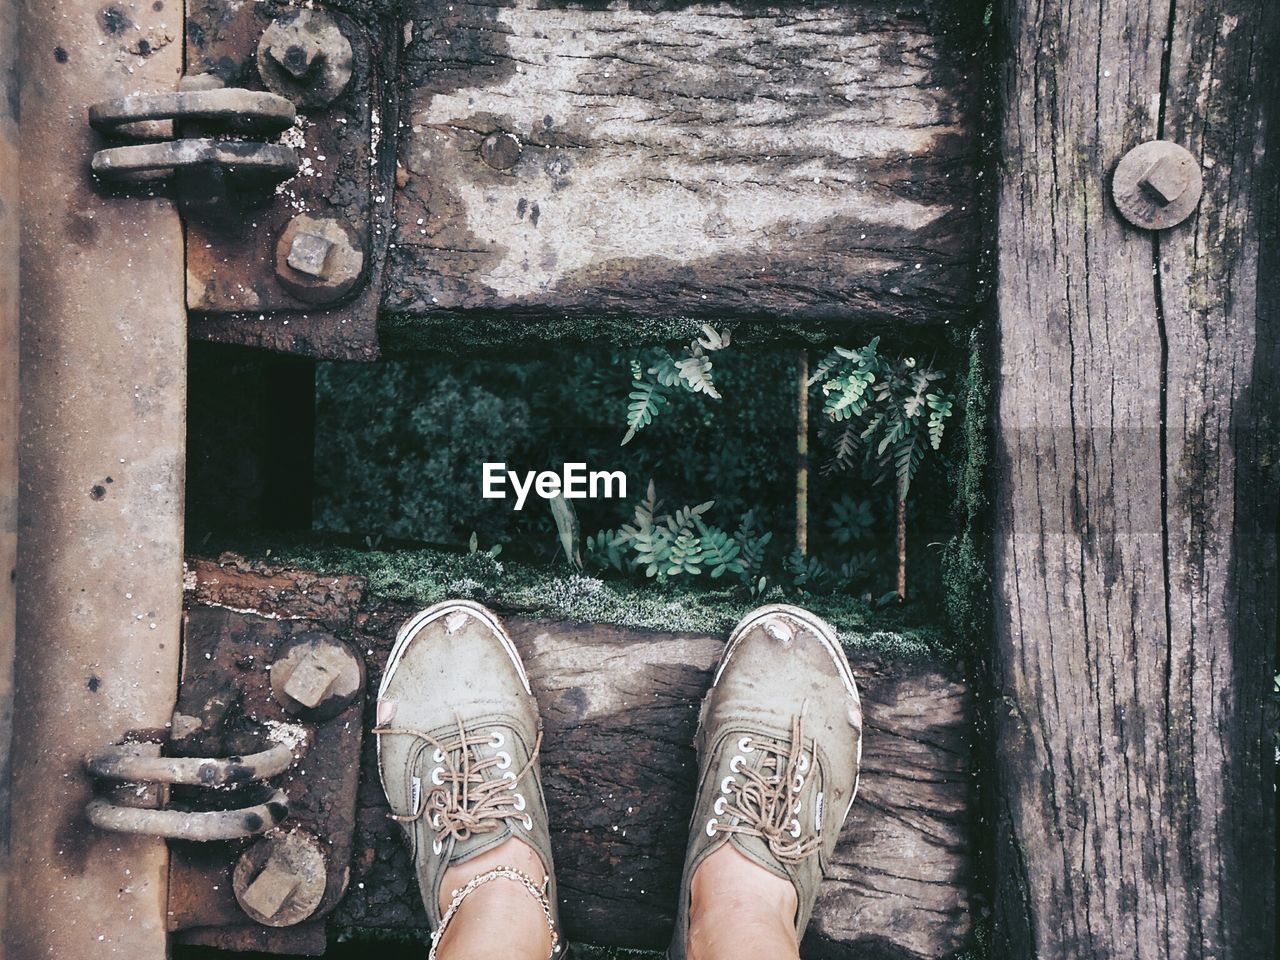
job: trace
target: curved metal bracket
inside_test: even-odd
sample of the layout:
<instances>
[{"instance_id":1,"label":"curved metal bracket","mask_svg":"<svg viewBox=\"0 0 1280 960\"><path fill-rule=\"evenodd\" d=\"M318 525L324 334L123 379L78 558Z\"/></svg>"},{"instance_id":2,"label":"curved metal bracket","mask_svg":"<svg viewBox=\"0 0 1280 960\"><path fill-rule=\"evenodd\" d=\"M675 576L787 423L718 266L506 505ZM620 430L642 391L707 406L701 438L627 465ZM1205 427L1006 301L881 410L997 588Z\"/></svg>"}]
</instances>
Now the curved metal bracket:
<instances>
[{"instance_id":1,"label":"curved metal bracket","mask_svg":"<svg viewBox=\"0 0 1280 960\"><path fill-rule=\"evenodd\" d=\"M251 174L267 178L284 179L296 173L299 167L298 153L293 148L277 144L240 140L219 140L200 138L113 147L97 151L92 158L92 171L103 179L122 179L145 173L205 167L218 167L232 173Z\"/></svg>"},{"instance_id":2,"label":"curved metal bracket","mask_svg":"<svg viewBox=\"0 0 1280 960\"><path fill-rule=\"evenodd\" d=\"M84 766L95 776L111 780L213 787L235 786L254 781L269 779L287 770L306 750L306 739L301 739L297 748L287 743L278 743L254 754L224 758L163 757L147 755L140 744L112 745L86 757Z\"/></svg>"},{"instance_id":3,"label":"curved metal bracket","mask_svg":"<svg viewBox=\"0 0 1280 960\"><path fill-rule=\"evenodd\" d=\"M261 834L277 826L288 815L289 803L284 791L277 789L266 801L249 807L224 811L194 812L163 809L159 810L121 806L100 798L90 801L85 808L87 818L95 827L112 831L194 841L213 841L235 839Z\"/></svg>"},{"instance_id":4,"label":"curved metal bracket","mask_svg":"<svg viewBox=\"0 0 1280 960\"><path fill-rule=\"evenodd\" d=\"M289 99L272 93L235 88L221 88L153 94L139 94L97 103L89 107L89 123L95 129L107 135L117 135L126 132L123 128L142 122L162 120L196 120L217 123L231 130L246 133L270 133L282 131L293 125L297 109Z\"/></svg>"}]
</instances>

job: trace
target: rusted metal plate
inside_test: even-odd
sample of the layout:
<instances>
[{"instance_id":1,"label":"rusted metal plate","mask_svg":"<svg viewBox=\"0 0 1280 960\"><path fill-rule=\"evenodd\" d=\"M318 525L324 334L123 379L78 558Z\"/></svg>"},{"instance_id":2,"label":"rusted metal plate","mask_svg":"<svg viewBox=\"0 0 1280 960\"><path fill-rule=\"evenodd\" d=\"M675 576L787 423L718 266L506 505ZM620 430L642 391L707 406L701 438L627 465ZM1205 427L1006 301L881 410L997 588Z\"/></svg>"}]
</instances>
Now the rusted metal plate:
<instances>
[{"instance_id":1,"label":"rusted metal plate","mask_svg":"<svg viewBox=\"0 0 1280 960\"><path fill-rule=\"evenodd\" d=\"M408 4L399 180L384 305L397 323L491 310L529 319L570 316L753 316L819 327L854 320L892 325L941 323L966 317L977 296L977 51L931 2L905 5L874 0L821 4L549 4L536 0L416 0Z\"/></svg>"},{"instance_id":2,"label":"rusted metal plate","mask_svg":"<svg viewBox=\"0 0 1280 960\"><path fill-rule=\"evenodd\" d=\"M340 12L326 13L350 47L351 78L332 102L316 104L299 94L298 122L280 138L301 154L301 171L252 207L229 218L188 217L188 307L192 311L191 336L201 339L258 346L310 356L345 359L369 359L377 355L376 320L393 166L382 129L395 122L384 91L384 71L394 71L396 49L379 32ZM274 21L300 15L299 9L277 3L244 3L233 0L202 0L189 6L186 36L187 74L213 73L228 85L261 91L259 41ZM337 285L330 295L277 261L277 245L293 219L301 215L337 223L352 236L363 261L355 281ZM307 16L322 8L308 5Z\"/></svg>"},{"instance_id":3,"label":"rusted metal plate","mask_svg":"<svg viewBox=\"0 0 1280 960\"><path fill-rule=\"evenodd\" d=\"M259 847L291 837L319 847L328 871L322 889L308 888L305 909L299 910L297 890L280 897L283 918L316 921L334 907L347 888L360 760L364 690L362 664L355 696L342 699L346 705L326 719L303 718L288 711L272 691L272 669L284 650L306 640L337 642L324 622L305 615L324 611L306 603L304 586L290 592L302 613L244 612L229 605L241 600L234 586L223 596L214 565L204 564L199 569L214 576L201 582L198 572L189 578L191 603L187 618L182 685L174 720L172 754L194 756L246 756L259 752L268 743L295 736L299 725L305 730L305 742L297 744L303 757L269 782L288 796L289 814L278 829L258 840L222 844L173 842L170 874L169 929L216 928L223 932L204 934L239 943L244 935L257 942L259 934L242 934L240 928L261 926L249 920L236 898L233 875L242 856L254 858ZM232 785L219 791L218 806L244 806L264 787ZM174 803L207 804L208 791L173 786ZM269 606L267 579L258 577L258 606ZM250 902L265 903L265 879ZM263 857L253 868L265 871L270 861ZM285 935L282 940L297 948L296 938ZM253 875L239 885L250 889Z\"/></svg>"}]
</instances>

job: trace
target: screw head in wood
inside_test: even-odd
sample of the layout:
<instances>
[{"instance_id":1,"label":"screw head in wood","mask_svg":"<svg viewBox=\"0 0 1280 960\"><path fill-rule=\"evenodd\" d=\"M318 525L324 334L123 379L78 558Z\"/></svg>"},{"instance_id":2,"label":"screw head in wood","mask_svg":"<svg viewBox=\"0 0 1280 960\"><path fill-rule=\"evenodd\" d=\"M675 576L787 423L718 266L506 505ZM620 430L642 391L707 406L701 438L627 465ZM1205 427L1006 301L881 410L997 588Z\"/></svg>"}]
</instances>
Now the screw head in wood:
<instances>
[{"instance_id":1,"label":"screw head in wood","mask_svg":"<svg viewBox=\"0 0 1280 960\"><path fill-rule=\"evenodd\" d=\"M509 170L517 163L521 156L523 147L519 139L512 134L504 132L495 132L486 137L482 143L480 151L482 159L491 167L497 170Z\"/></svg>"},{"instance_id":2,"label":"screw head in wood","mask_svg":"<svg viewBox=\"0 0 1280 960\"><path fill-rule=\"evenodd\" d=\"M1154 140L1138 145L1125 154L1116 167L1112 180L1113 197L1120 213L1131 225L1148 230L1168 229L1184 221L1197 208L1203 189L1203 180L1199 165L1191 153L1179 145L1168 141Z\"/></svg>"}]
</instances>

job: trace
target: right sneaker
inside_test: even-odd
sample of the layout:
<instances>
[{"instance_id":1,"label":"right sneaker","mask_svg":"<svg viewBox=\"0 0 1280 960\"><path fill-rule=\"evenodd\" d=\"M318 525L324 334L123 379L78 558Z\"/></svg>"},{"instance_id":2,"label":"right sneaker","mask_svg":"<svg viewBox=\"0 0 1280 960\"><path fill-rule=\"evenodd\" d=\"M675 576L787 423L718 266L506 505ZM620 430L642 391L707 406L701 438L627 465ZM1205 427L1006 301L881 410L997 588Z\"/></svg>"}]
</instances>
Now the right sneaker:
<instances>
[{"instance_id":1,"label":"right sneaker","mask_svg":"<svg viewBox=\"0 0 1280 960\"><path fill-rule=\"evenodd\" d=\"M681 887L674 938L667 955L673 960L686 960L692 878L707 856L729 843L751 862L792 884L797 892L796 939L799 944L811 916L820 884L857 791L862 745L862 716L859 695L848 661L833 629L821 619L792 605L769 605L750 613L733 631L702 707L695 744L699 760L699 778Z\"/></svg>"},{"instance_id":2,"label":"right sneaker","mask_svg":"<svg viewBox=\"0 0 1280 960\"><path fill-rule=\"evenodd\" d=\"M471 601L447 601L420 612L401 627L379 686L377 708L378 769L393 817L404 829L431 930L437 934L441 926L440 889L444 872L516 837L525 842L540 856L547 880L542 892L556 932L560 931L547 813L538 766L541 726L537 704L517 650L495 614ZM567 946L562 936L555 957L562 957Z\"/></svg>"}]
</instances>

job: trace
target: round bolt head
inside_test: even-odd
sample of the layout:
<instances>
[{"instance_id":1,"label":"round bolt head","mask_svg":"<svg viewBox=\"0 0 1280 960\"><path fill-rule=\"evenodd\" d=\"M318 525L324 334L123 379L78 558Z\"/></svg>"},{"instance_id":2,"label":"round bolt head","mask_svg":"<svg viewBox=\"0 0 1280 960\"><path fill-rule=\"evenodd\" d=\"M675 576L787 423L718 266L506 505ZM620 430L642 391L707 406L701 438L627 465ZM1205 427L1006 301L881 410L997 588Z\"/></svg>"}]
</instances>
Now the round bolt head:
<instances>
[{"instance_id":1,"label":"round bolt head","mask_svg":"<svg viewBox=\"0 0 1280 960\"><path fill-rule=\"evenodd\" d=\"M1200 168L1193 155L1184 148L1169 141L1155 140L1140 144L1125 154L1116 167L1112 180L1113 197L1120 213L1129 223L1142 229L1157 230L1170 228L1184 221L1197 208L1203 189L1203 180Z\"/></svg>"},{"instance_id":2,"label":"round bolt head","mask_svg":"<svg viewBox=\"0 0 1280 960\"><path fill-rule=\"evenodd\" d=\"M497 170L509 170L517 163L522 154L522 145L519 139L512 134L504 132L496 132L487 136L482 142L480 150L482 159L491 167Z\"/></svg>"},{"instance_id":3,"label":"round bolt head","mask_svg":"<svg viewBox=\"0 0 1280 960\"><path fill-rule=\"evenodd\" d=\"M323 634L304 634L293 638L280 649L271 667L271 683L274 696L287 712L311 720L331 719L350 705L364 687L365 677L363 660L346 644Z\"/></svg>"},{"instance_id":4,"label":"round bolt head","mask_svg":"<svg viewBox=\"0 0 1280 960\"><path fill-rule=\"evenodd\" d=\"M268 26L259 41L256 59L260 76L269 90L288 98L301 107L323 107L336 100L348 86L354 67L352 47L334 19L326 13L314 10L295 10L283 15Z\"/></svg>"},{"instance_id":5,"label":"round bolt head","mask_svg":"<svg viewBox=\"0 0 1280 960\"><path fill-rule=\"evenodd\" d=\"M317 216L303 214L293 218L279 237L276 249L276 267L277 277L282 286L298 299L313 304L330 303L339 299L355 288L363 274L365 258L362 242L352 227L342 218L335 215Z\"/></svg>"},{"instance_id":6,"label":"round bolt head","mask_svg":"<svg viewBox=\"0 0 1280 960\"><path fill-rule=\"evenodd\" d=\"M328 883L328 873L324 854L316 839L297 829L286 833L278 832L265 836L245 851L236 863L232 878L233 891L238 902L247 915L262 925L282 927L298 924L314 914L324 897Z\"/></svg>"}]
</instances>

